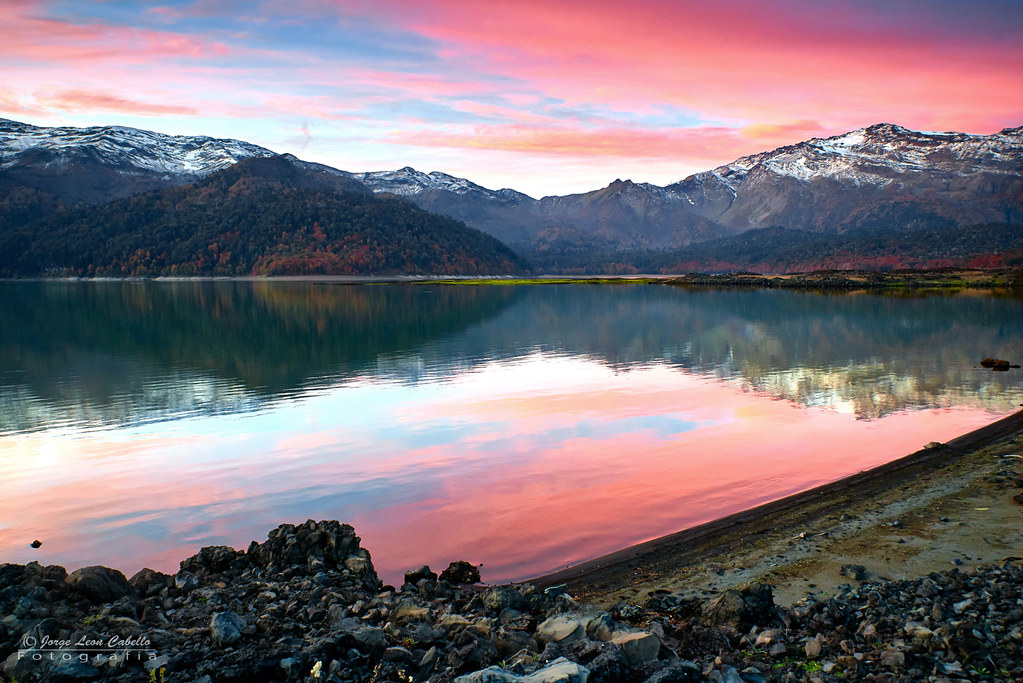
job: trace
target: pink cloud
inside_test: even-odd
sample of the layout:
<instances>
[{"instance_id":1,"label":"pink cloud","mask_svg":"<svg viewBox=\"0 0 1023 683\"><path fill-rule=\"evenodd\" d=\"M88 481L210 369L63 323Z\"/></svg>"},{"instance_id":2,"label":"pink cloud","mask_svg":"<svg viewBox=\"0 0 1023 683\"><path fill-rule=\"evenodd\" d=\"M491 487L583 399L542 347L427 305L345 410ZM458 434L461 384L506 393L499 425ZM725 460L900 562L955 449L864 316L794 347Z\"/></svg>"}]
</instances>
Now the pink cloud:
<instances>
[{"instance_id":1,"label":"pink cloud","mask_svg":"<svg viewBox=\"0 0 1023 683\"><path fill-rule=\"evenodd\" d=\"M113 94L79 90L67 90L53 93L37 95L37 101L43 106L71 113L82 112L86 113L98 111L126 113L147 116L172 114L177 115L197 115L199 110L188 106L154 103L127 99Z\"/></svg>"},{"instance_id":2,"label":"pink cloud","mask_svg":"<svg viewBox=\"0 0 1023 683\"><path fill-rule=\"evenodd\" d=\"M651 129L626 126L625 121L618 128L577 128L554 125L517 124L472 126L434 130L397 131L390 135L387 141L429 147L499 150L548 157L617 157L625 159L667 159L704 160L711 166L746 155L826 133L821 125L811 120L787 124L751 126L745 128L709 127L666 129Z\"/></svg>"},{"instance_id":3,"label":"pink cloud","mask_svg":"<svg viewBox=\"0 0 1023 683\"><path fill-rule=\"evenodd\" d=\"M116 62L119 66L156 63L169 58L209 58L223 56L229 52L227 46L221 43L179 33L100 24L77 24L38 17L31 13L32 5L17 2L0 6L0 25L5 25L0 42L0 56L7 60L49 63L65 63L78 69L90 64Z\"/></svg>"},{"instance_id":4,"label":"pink cloud","mask_svg":"<svg viewBox=\"0 0 1023 683\"><path fill-rule=\"evenodd\" d=\"M13 116L40 116L45 115L46 111L39 107L24 104L16 95L9 90L0 88L0 112Z\"/></svg>"},{"instance_id":5,"label":"pink cloud","mask_svg":"<svg viewBox=\"0 0 1023 683\"><path fill-rule=\"evenodd\" d=\"M445 96L456 97L485 94L493 94L501 92L500 86L481 80L471 80L461 77L428 73L417 73L389 71L361 68L351 68L342 72L346 84L369 86L376 89L399 91L407 95L415 95L430 99Z\"/></svg>"},{"instance_id":6,"label":"pink cloud","mask_svg":"<svg viewBox=\"0 0 1023 683\"><path fill-rule=\"evenodd\" d=\"M981 42L910 31L881 22L867 27L849 10L822 5L821 12L799 14L780 5L723 2L694 6L688 3L652 2L633 4L624 12L619 2L595 1L494 3L481 0L417 3L394 0L383 5L409 27L443 43L450 58L485 63L493 73L532 81L543 93L573 102L600 102L628 109L633 101L670 103L728 118L779 123L799 118L827 121L833 133L886 119L912 126L963 129L988 132L1023 109L1023 91L1018 86L1018 75L1023 69L1023 51L993 41Z\"/></svg>"}]
</instances>

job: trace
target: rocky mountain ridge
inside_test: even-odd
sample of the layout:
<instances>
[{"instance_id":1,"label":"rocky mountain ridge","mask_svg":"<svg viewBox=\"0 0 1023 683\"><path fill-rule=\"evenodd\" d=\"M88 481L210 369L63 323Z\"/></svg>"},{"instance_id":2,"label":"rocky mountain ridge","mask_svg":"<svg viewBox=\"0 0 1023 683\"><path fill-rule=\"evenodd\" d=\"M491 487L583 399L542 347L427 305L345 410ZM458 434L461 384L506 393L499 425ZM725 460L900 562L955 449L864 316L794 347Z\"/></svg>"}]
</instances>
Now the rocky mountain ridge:
<instances>
[{"instance_id":1,"label":"rocky mountain ridge","mask_svg":"<svg viewBox=\"0 0 1023 683\"><path fill-rule=\"evenodd\" d=\"M277 156L273 151L244 141L200 136L177 136L121 126L73 127L39 127L0 118L0 173L13 180L56 195L66 201L101 203L165 185L183 185L229 167L246 158Z\"/></svg>"},{"instance_id":2,"label":"rocky mountain ridge","mask_svg":"<svg viewBox=\"0 0 1023 683\"><path fill-rule=\"evenodd\" d=\"M592 192L536 199L511 189L491 190L465 179L439 172L423 173L408 166L394 171L352 173L282 155L295 166L314 171L349 190L362 185L376 193L400 195L428 211L451 217L496 237L546 270L558 270L622 251L676 250L756 229L777 227L812 233L842 234L868 230L898 231L1019 222L1023 207L1023 127L1008 128L991 135L913 131L886 122L831 137L813 139L748 156L663 187L621 179ZM164 185L184 185L246 158L275 155L268 149L235 140L172 136L122 127L44 128L0 119L0 194L36 192L67 202L101 203Z\"/></svg>"},{"instance_id":3,"label":"rocky mountain ridge","mask_svg":"<svg viewBox=\"0 0 1023 683\"><path fill-rule=\"evenodd\" d=\"M456 217L533 256L586 254L595 251L674 249L759 228L776 227L819 233L842 233L868 229L903 230L1018 221L1023 207L1023 127L1009 128L992 135L914 131L886 122L827 138L816 138L743 158L663 187L619 179L604 188L586 193L536 199L508 190L494 192L442 173L422 174L409 167L390 174L354 174L375 192L397 192L429 210Z\"/></svg>"}]
</instances>

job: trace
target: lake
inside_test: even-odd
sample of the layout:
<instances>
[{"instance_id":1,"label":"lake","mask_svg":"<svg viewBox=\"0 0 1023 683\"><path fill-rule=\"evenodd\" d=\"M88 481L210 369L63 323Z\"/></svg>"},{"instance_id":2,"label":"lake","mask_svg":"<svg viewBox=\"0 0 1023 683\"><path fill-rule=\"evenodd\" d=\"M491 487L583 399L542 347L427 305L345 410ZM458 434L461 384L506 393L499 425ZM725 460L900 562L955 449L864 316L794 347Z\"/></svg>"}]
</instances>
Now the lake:
<instances>
[{"instance_id":1,"label":"lake","mask_svg":"<svg viewBox=\"0 0 1023 683\"><path fill-rule=\"evenodd\" d=\"M985 355L1019 360L1023 333L1023 299L970 292L947 295L820 294L767 290L694 290L658 285L443 286L244 281L240 282L0 282L0 562L114 566L129 575L144 566L170 572L205 544L244 548L281 523L334 518L354 525L384 581L400 583L403 570L429 563L437 571L458 558L482 565L484 582L532 577L854 473L983 426L1021 404L1021 372L995 373L978 367Z\"/></svg>"}]
</instances>

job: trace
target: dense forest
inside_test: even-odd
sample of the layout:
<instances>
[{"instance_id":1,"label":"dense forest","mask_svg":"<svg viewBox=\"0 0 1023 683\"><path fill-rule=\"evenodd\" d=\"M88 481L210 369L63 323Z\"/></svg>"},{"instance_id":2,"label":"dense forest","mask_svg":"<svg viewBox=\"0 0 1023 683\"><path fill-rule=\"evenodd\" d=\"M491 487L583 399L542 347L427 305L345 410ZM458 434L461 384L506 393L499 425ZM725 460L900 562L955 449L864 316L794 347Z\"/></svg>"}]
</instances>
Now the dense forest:
<instances>
[{"instance_id":1,"label":"dense forest","mask_svg":"<svg viewBox=\"0 0 1023 683\"><path fill-rule=\"evenodd\" d=\"M526 255L540 269L568 273L600 273L617 274L751 271L761 273L805 272L824 269L852 269L885 270L908 268L928 269L950 267L996 268L1023 266L1023 225L1013 224L970 225L904 230L861 230L838 234L824 234L777 228L751 230L735 236L699 243L677 250L645 251L612 251L561 254L555 257L543 252L531 252Z\"/></svg>"},{"instance_id":2,"label":"dense forest","mask_svg":"<svg viewBox=\"0 0 1023 683\"><path fill-rule=\"evenodd\" d=\"M171 275L204 276L307 274L500 274L525 272L529 265L498 240L450 219L426 212L407 201L393 196L376 196L367 191L338 191L280 157L249 159L188 186L155 190L100 206L66 208L54 213L45 196L33 191L5 193L4 221L0 221L0 275L141 276Z\"/></svg>"}]
</instances>

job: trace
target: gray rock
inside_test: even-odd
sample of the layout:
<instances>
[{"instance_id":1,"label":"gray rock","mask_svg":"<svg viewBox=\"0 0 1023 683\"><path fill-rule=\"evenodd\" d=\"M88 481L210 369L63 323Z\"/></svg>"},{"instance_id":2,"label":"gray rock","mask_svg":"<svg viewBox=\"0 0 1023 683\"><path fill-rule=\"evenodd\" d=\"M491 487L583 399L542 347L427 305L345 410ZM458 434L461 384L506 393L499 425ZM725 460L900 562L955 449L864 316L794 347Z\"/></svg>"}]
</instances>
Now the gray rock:
<instances>
[{"instance_id":1,"label":"gray rock","mask_svg":"<svg viewBox=\"0 0 1023 683\"><path fill-rule=\"evenodd\" d=\"M364 626L352 632L351 635L359 646L359 651L370 652L379 652L383 650L387 647L387 643L383 629L369 626Z\"/></svg>"},{"instance_id":2,"label":"gray rock","mask_svg":"<svg viewBox=\"0 0 1023 683\"><path fill-rule=\"evenodd\" d=\"M187 593L199 587L200 583L199 579L192 573L188 571L179 571L174 578L174 584L177 589Z\"/></svg>"},{"instance_id":3,"label":"gray rock","mask_svg":"<svg viewBox=\"0 0 1023 683\"><path fill-rule=\"evenodd\" d=\"M279 664L280 668L284 669L287 675L290 677L291 671L299 661L295 658L289 657L280 660Z\"/></svg>"},{"instance_id":4,"label":"gray rock","mask_svg":"<svg viewBox=\"0 0 1023 683\"><path fill-rule=\"evenodd\" d=\"M758 635L755 641L755 647L766 647L782 640L782 633L780 629L767 629Z\"/></svg>"},{"instance_id":5,"label":"gray rock","mask_svg":"<svg viewBox=\"0 0 1023 683\"><path fill-rule=\"evenodd\" d=\"M484 591L481 595L481 600L486 611L491 614L499 614L505 610L519 610L523 608L525 604L525 599L522 594L515 590L505 587L494 587Z\"/></svg>"},{"instance_id":6,"label":"gray rock","mask_svg":"<svg viewBox=\"0 0 1023 683\"><path fill-rule=\"evenodd\" d=\"M52 663L47 657L47 655L36 650L18 650L8 656L2 667L3 671L9 679L21 681L36 679L37 680L45 680L45 674L50 670ZM34 659L35 653L39 656L38 660Z\"/></svg>"},{"instance_id":7,"label":"gray rock","mask_svg":"<svg viewBox=\"0 0 1023 683\"><path fill-rule=\"evenodd\" d=\"M743 621L746 610L746 606L741 594L738 590L728 589L705 606L704 617L708 623L718 625L730 625L737 626Z\"/></svg>"},{"instance_id":8,"label":"gray rock","mask_svg":"<svg viewBox=\"0 0 1023 683\"><path fill-rule=\"evenodd\" d=\"M396 608L390 617L396 622L423 621L427 619L430 613L429 609L409 603L403 603Z\"/></svg>"},{"instance_id":9,"label":"gray rock","mask_svg":"<svg viewBox=\"0 0 1023 683\"><path fill-rule=\"evenodd\" d=\"M586 683L589 673L587 668L563 658L558 658L545 667L525 677L522 683Z\"/></svg>"},{"instance_id":10,"label":"gray rock","mask_svg":"<svg viewBox=\"0 0 1023 683\"><path fill-rule=\"evenodd\" d=\"M381 657L381 661L395 662L401 664L411 664L413 660L413 655L407 648L399 646L393 646L385 649Z\"/></svg>"},{"instance_id":11,"label":"gray rock","mask_svg":"<svg viewBox=\"0 0 1023 683\"><path fill-rule=\"evenodd\" d=\"M614 621L606 614L601 614L590 619L587 623L585 629L586 635L591 639L603 642L608 642L613 638L614 628Z\"/></svg>"},{"instance_id":12,"label":"gray rock","mask_svg":"<svg viewBox=\"0 0 1023 683\"><path fill-rule=\"evenodd\" d=\"M112 602L128 594L130 590L129 582L120 571L101 566L89 566L73 572L64 580L71 590L95 603Z\"/></svg>"},{"instance_id":13,"label":"gray rock","mask_svg":"<svg viewBox=\"0 0 1023 683\"><path fill-rule=\"evenodd\" d=\"M589 673L587 668L561 657L555 660L545 667L526 676L522 676L503 670L497 665L456 678L454 683L586 683Z\"/></svg>"},{"instance_id":14,"label":"gray rock","mask_svg":"<svg viewBox=\"0 0 1023 683\"><path fill-rule=\"evenodd\" d=\"M210 630L212 639L215 644L221 646L229 645L239 640L245 627L246 623L242 617L230 611L214 614L210 622Z\"/></svg>"},{"instance_id":15,"label":"gray rock","mask_svg":"<svg viewBox=\"0 0 1023 683\"><path fill-rule=\"evenodd\" d=\"M148 671L157 670L162 667L166 667L168 665L170 658L168 654L164 654L144 662L143 665L144 670Z\"/></svg>"},{"instance_id":16,"label":"gray rock","mask_svg":"<svg viewBox=\"0 0 1023 683\"><path fill-rule=\"evenodd\" d=\"M652 634L644 632L636 632L617 635L609 641L618 646L631 666L637 668L645 666L656 660L660 647L660 640Z\"/></svg>"},{"instance_id":17,"label":"gray rock","mask_svg":"<svg viewBox=\"0 0 1023 683\"><path fill-rule=\"evenodd\" d=\"M818 633L815 638L806 642L804 650L807 658L814 659L820 657L823 648L824 640L822 634Z\"/></svg>"},{"instance_id":18,"label":"gray rock","mask_svg":"<svg viewBox=\"0 0 1023 683\"><path fill-rule=\"evenodd\" d=\"M430 644L441 643L445 637L444 631L432 627L428 624L424 623L418 623L415 627L412 633L412 637L416 643L425 644Z\"/></svg>"},{"instance_id":19,"label":"gray rock","mask_svg":"<svg viewBox=\"0 0 1023 683\"><path fill-rule=\"evenodd\" d=\"M543 643L548 643L552 642L566 644L583 639L585 635L585 626L583 621L570 615L559 615L547 619L537 627L536 638Z\"/></svg>"},{"instance_id":20,"label":"gray rock","mask_svg":"<svg viewBox=\"0 0 1023 683\"><path fill-rule=\"evenodd\" d=\"M437 668L441 661L441 655L437 647L433 646L422 657L419 664L419 679L427 679Z\"/></svg>"},{"instance_id":21,"label":"gray rock","mask_svg":"<svg viewBox=\"0 0 1023 683\"><path fill-rule=\"evenodd\" d=\"M901 651L892 649L888 649L882 652L880 659L882 666L893 668L903 667L905 663L905 654Z\"/></svg>"},{"instance_id":22,"label":"gray rock","mask_svg":"<svg viewBox=\"0 0 1023 683\"><path fill-rule=\"evenodd\" d=\"M144 595L150 594L158 591L173 584L173 580L171 576L156 571L149 568L143 568L131 577L128 581L129 585L139 594Z\"/></svg>"},{"instance_id":23,"label":"gray rock","mask_svg":"<svg viewBox=\"0 0 1023 683\"><path fill-rule=\"evenodd\" d=\"M510 629L535 631L535 621L530 613L508 608L501 610L498 619L500 623Z\"/></svg>"},{"instance_id":24,"label":"gray rock","mask_svg":"<svg viewBox=\"0 0 1023 683\"><path fill-rule=\"evenodd\" d=\"M535 651L539 649L536 641L529 633L519 630L511 630L501 629L493 640L493 642L499 653L505 656L513 654L522 650Z\"/></svg>"},{"instance_id":25,"label":"gray rock","mask_svg":"<svg viewBox=\"0 0 1023 683\"><path fill-rule=\"evenodd\" d=\"M457 677L454 683L516 683L523 680L525 677L507 671L496 665L487 668Z\"/></svg>"},{"instance_id":26,"label":"gray rock","mask_svg":"<svg viewBox=\"0 0 1023 683\"><path fill-rule=\"evenodd\" d=\"M734 667L727 667L723 672L722 679L723 683L746 683Z\"/></svg>"},{"instance_id":27,"label":"gray rock","mask_svg":"<svg viewBox=\"0 0 1023 683\"><path fill-rule=\"evenodd\" d=\"M100 670L91 664L84 662L72 655L71 659L64 660L60 661L51 668L47 674L47 680L67 682L76 681L88 681L97 679L100 675Z\"/></svg>"},{"instance_id":28,"label":"gray rock","mask_svg":"<svg viewBox=\"0 0 1023 683\"><path fill-rule=\"evenodd\" d=\"M749 667L740 672L740 678L745 683L767 683L768 678L762 674L759 670L754 667Z\"/></svg>"},{"instance_id":29,"label":"gray rock","mask_svg":"<svg viewBox=\"0 0 1023 683\"><path fill-rule=\"evenodd\" d=\"M703 681L704 679L699 668L694 662L686 660L679 660L656 672L647 678L643 683L695 683Z\"/></svg>"}]
</instances>

